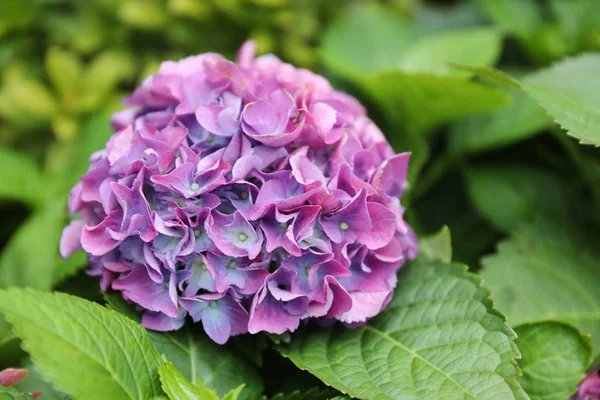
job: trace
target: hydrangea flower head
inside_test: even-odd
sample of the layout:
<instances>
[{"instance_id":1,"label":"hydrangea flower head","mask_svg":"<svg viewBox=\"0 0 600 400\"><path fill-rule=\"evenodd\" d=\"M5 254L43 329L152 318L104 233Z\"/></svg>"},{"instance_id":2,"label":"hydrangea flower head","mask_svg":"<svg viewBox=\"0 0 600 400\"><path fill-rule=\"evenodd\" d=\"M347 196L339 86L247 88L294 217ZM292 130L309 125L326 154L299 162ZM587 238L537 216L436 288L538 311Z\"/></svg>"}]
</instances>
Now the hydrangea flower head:
<instances>
[{"instance_id":1,"label":"hydrangea flower head","mask_svg":"<svg viewBox=\"0 0 600 400\"><path fill-rule=\"evenodd\" d=\"M252 41L241 47L235 64L217 54L208 53L162 64L157 74L149 77L124 102L133 108L115 114L111 122L115 132L103 150L92 155L89 170L73 188L69 202L70 212L81 216L64 229L60 248L64 257L82 248L89 254L90 274L101 276L101 289L121 291L123 297L143 310L142 325L153 330L173 330L182 327L188 314L217 343L225 343L230 336L245 333L294 331L304 319L337 320L349 325L360 324L379 313L391 299L398 269L417 252L416 236L404 220L400 198L407 185L408 153L396 155L377 126L366 115L364 108L348 94L334 91L326 79L307 70L294 68L270 54L256 58Z\"/></svg>"}]
</instances>

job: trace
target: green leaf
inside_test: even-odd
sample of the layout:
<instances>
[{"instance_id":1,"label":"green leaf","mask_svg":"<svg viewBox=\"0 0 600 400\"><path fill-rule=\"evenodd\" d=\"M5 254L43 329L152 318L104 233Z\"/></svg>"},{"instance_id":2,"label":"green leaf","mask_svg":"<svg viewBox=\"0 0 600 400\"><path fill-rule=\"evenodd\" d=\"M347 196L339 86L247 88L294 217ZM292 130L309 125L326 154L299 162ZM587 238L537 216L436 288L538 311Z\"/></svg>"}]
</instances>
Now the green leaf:
<instances>
[{"instance_id":1,"label":"green leaf","mask_svg":"<svg viewBox=\"0 0 600 400\"><path fill-rule=\"evenodd\" d=\"M532 99L520 91L513 89L509 89L509 93L512 97L512 104L508 107L491 113L472 116L457 122L451 127L448 137L448 146L451 153L456 155L477 153L509 145L531 137L553 124L551 120L543 109Z\"/></svg>"},{"instance_id":2,"label":"green leaf","mask_svg":"<svg viewBox=\"0 0 600 400\"><path fill-rule=\"evenodd\" d=\"M523 89L541 104L550 114L570 135L580 139L582 143L600 145L600 132L598 128L600 124L600 81L597 77L600 70L600 54L591 54L585 54L557 63L546 69L528 76L522 80Z\"/></svg>"},{"instance_id":3,"label":"green leaf","mask_svg":"<svg viewBox=\"0 0 600 400\"><path fill-rule=\"evenodd\" d=\"M49 120L58 111L58 105L47 86L40 82L23 78L18 78L5 83L0 92L0 111L6 119L18 125L29 127L34 127L42 122Z\"/></svg>"},{"instance_id":4,"label":"green leaf","mask_svg":"<svg viewBox=\"0 0 600 400\"><path fill-rule=\"evenodd\" d=\"M71 95L74 89L82 70L82 66L80 61L76 54L57 47L52 47L46 52L45 65L46 71L53 85L62 96Z\"/></svg>"},{"instance_id":5,"label":"green leaf","mask_svg":"<svg viewBox=\"0 0 600 400\"><path fill-rule=\"evenodd\" d=\"M189 400L193 399L214 400L219 400L219 398L214 390L209 389L193 384L186 379L181 372L174 367L172 363L168 363L159 368L160 380L164 391L168 396L170 400Z\"/></svg>"},{"instance_id":6,"label":"green leaf","mask_svg":"<svg viewBox=\"0 0 600 400\"><path fill-rule=\"evenodd\" d=\"M0 310L22 340L24 349L29 353L42 374L56 384L58 388L76 398L95 400L113 399L147 399L161 394L158 369L165 361L152 345L144 328L140 325L118 313L83 299L60 293L45 293L28 289L8 289L0 291Z\"/></svg>"},{"instance_id":7,"label":"green leaf","mask_svg":"<svg viewBox=\"0 0 600 400\"><path fill-rule=\"evenodd\" d=\"M458 77L448 76L439 76L422 73L408 73L398 71L379 74L366 82L364 88L383 109L388 119L398 126L404 126L409 132L420 133L426 133L444 123L477 113L492 111L510 104L510 97L502 90L490 87Z\"/></svg>"},{"instance_id":8,"label":"green leaf","mask_svg":"<svg viewBox=\"0 0 600 400\"><path fill-rule=\"evenodd\" d=\"M502 38L500 31L494 28L484 27L456 30L425 36L416 40L402 55L397 67L404 71L411 72L426 72L440 74L456 74L457 70L449 67L447 63L467 64L474 66L487 66L495 64L501 52Z\"/></svg>"},{"instance_id":9,"label":"green leaf","mask_svg":"<svg viewBox=\"0 0 600 400\"><path fill-rule=\"evenodd\" d=\"M131 75L134 69L132 56L124 52L107 51L95 57L94 59L83 72L80 80L79 93L80 97L76 105L78 110L83 112L100 110L109 95L114 89L118 82Z\"/></svg>"},{"instance_id":10,"label":"green leaf","mask_svg":"<svg viewBox=\"0 0 600 400\"><path fill-rule=\"evenodd\" d=\"M507 31L521 38L527 38L537 32L543 22L543 14L541 8L535 0L474 0L475 4L501 27Z\"/></svg>"},{"instance_id":11,"label":"green leaf","mask_svg":"<svg viewBox=\"0 0 600 400\"><path fill-rule=\"evenodd\" d=\"M230 391L236 388L242 384L246 384L239 398L251 400L259 397L263 389L262 382L254 366L242 359L229 347L215 344L206 335L194 334L189 327L179 331L166 333L149 332L150 338L157 349L188 379L195 384L202 382L205 386L215 390L219 396L223 396Z\"/></svg>"},{"instance_id":12,"label":"green leaf","mask_svg":"<svg viewBox=\"0 0 600 400\"><path fill-rule=\"evenodd\" d=\"M575 328L567 324L550 321L531 324L526 324L515 328L518 338L516 342L522 354L522 359L519 363L523 375L519 380L520 384L532 400L563 400L569 398L576 390L576 386L584 377L592 358L592 350L589 337L584 336Z\"/></svg>"},{"instance_id":13,"label":"green leaf","mask_svg":"<svg viewBox=\"0 0 600 400\"><path fill-rule=\"evenodd\" d=\"M234 389L229 392L222 397L222 400L238 400L241 393L244 388L245 384L244 386L243 384Z\"/></svg>"},{"instance_id":14,"label":"green leaf","mask_svg":"<svg viewBox=\"0 0 600 400\"><path fill-rule=\"evenodd\" d=\"M238 356L236 351L228 346L217 345L204 334L194 333L199 331L188 327L175 332L162 332L148 331L151 340L155 347L189 380L194 384L200 381L206 386L215 390L220 397L242 385L246 384L239 399L250 400L258 398L263 390L263 384L254 366ZM139 316L118 294L104 296L112 310L116 310L135 320L139 320Z\"/></svg>"},{"instance_id":15,"label":"green leaf","mask_svg":"<svg viewBox=\"0 0 600 400\"><path fill-rule=\"evenodd\" d=\"M600 292L598 288L598 260L600 256L597 247L597 238L581 228L577 229L564 222L542 221L520 227L511 238L499 244L497 254L485 258L481 261L484 267L482 274L487 284L494 294L495 304L506 313L512 325L550 320L555 320L576 325L583 333L591 333L595 350L600 350Z\"/></svg>"},{"instance_id":16,"label":"green leaf","mask_svg":"<svg viewBox=\"0 0 600 400\"><path fill-rule=\"evenodd\" d=\"M287 394L279 393L271 397L270 400L328 400L338 392L330 388L325 388L315 387L308 390L303 391L297 390L291 393ZM267 398L265 395L262 400L266 400Z\"/></svg>"},{"instance_id":17,"label":"green leaf","mask_svg":"<svg viewBox=\"0 0 600 400\"><path fill-rule=\"evenodd\" d=\"M440 261L446 263L450 263L452 260L452 246L451 235L449 227L445 226L440 229L440 231L432 235L420 239L419 244L419 254L418 256L420 261Z\"/></svg>"},{"instance_id":18,"label":"green leaf","mask_svg":"<svg viewBox=\"0 0 600 400\"><path fill-rule=\"evenodd\" d=\"M37 206L43 203L45 199L42 194L44 191L44 186L41 175L41 171L32 158L27 156L5 148L0 147L0 185L0 199L6 199L22 201L30 205Z\"/></svg>"},{"instance_id":19,"label":"green leaf","mask_svg":"<svg viewBox=\"0 0 600 400\"><path fill-rule=\"evenodd\" d=\"M561 33L566 43L569 52L574 53L587 49L594 48L598 49L598 42L594 43L594 34L597 35L600 27L600 22L597 17L597 14L600 9L598 2L595 0L550 0L549 4L560 27Z\"/></svg>"},{"instance_id":20,"label":"green leaf","mask_svg":"<svg viewBox=\"0 0 600 400\"><path fill-rule=\"evenodd\" d=\"M522 165L505 163L500 165L489 165L468 167L466 173L470 197L477 210L498 229L508 232L520 224L533 220L541 216L553 218L570 213L569 204L570 191L567 182L549 171Z\"/></svg>"},{"instance_id":21,"label":"green leaf","mask_svg":"<svg viewBox=\"0 0 600 400\"><path fill-rule=\"evenodd\" d=\"M408 21L380 7L373 5L351 8L346 16L331 24L323 36L320 52L325 64L337 72L358 81L366 75L396 67L401 53L405 50L414 38L414 33Z\"/></svg>"},{"instance_id":22,"label":"green leaf","mask_svg":"<svg viewBox=\"0 0 600 400\"><path fill-rule=\"evenodd\" d=\"M25 221L13 235L0 256L0 288L10 286L31 287L42 290L51 290L58 252L58 247L65 216L64 205L60 202L55 202L36 212Z\"/></svg>"},{"instance_id":23,"label":"green leaf","mask_svg":"<svg viewBox=\"0 0 600 400\"><path fill-rule=\"evenodd\" d=\"M445 31L457 29L463 29L466 27L473 27L480 26L486 22L482 17L481 13L469 2L457 2L450 5L444 5L433 3L420 3L412 16L413 20L419 32L427 33Z\"/></svg>"},{"instance_id":24,"label":"green leaf","mask_svg":"<svg viewBox=\"0 0 600 400\"><path fill-rule=\"evenodd\" d=\"M465 266L457 264L428 263L411 265L401 270L394 298L384 311L366 325L356 329L349 329L338 326L309 333L305 331L294 333L291 345L280 347L281 353L292 360L299 368L306 369L327 384L353 397L372 399L417 399L421 398L468 399L525 399L526 395L516 382L517 369L515 359L519 355L513 342L515 334L504 322L504 317L493 308L489 291L481 286L481 278L467 272Z\"/></svg>"},{"instance_id":25,"label":"green leaf","mask_svg":"<svg viewBox=\"0 0 600 400\"><path fill-rule=\"evenodd\" d=\"M336 72L355 81L360 82L378 72L397 70L408 72L425 72L441 74L455 74L456 70L448 68L446 63L451 62L478 65L491 65L495 63L500 54L502 41L501 31L488 27L451 30L438 33L425 33L419 26L400 18L381 7L370 5L350 9L349 13L330 26L324 35L320 52L325 64Z\"/></svg>"},{"instance_id":26,"label":"green leaf","mask_svg":"<svg viewBox=\"0 0 600 400\"><path fill-rule=\"evenodd\" d=\"M27 394L19 392L18 390L13 387L5 387L0 385L0 400L24 400L33 399L33 397Z\"/></svg>"}]
</instances>

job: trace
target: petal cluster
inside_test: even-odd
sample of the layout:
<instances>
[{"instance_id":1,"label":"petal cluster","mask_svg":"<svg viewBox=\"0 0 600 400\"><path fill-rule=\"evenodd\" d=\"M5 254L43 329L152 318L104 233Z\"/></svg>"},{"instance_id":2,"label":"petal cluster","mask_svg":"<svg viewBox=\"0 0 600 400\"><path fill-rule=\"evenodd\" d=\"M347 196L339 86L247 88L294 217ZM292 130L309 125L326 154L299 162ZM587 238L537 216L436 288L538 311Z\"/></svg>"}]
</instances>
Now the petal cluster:
<instances>
[{"instance_id":1,"label":"petal cluster","mask_svg":"<svg viewBox=\"0 0 600 400\"><path fill-rule=\"evenodd\" d=\"M264 331L274 333L295 330L304 319L339 320L349 325L360 324L379 313L389 302L396 283L396 273L406 259L414 258L418 249L415 235L404 219L400 198L407 184L408 153L396 155L377 126L366 116L364 108L351 96L333 90L326 79L307 70L296 68L271 55L254 58L253 42L246 43L240 50L235 64L212 52L162 64L157 74L149 77L124 102L132 107L112 117L114 132L105 149L92 155L89 170L73 188L69 202L70 213L80 215L62 232L61 251L64 257L82 248L89 254L90 274L100 276L102 290L115 290L144 311L142 324L152 330L174 330L183 326L186 316L201 324L213 341L224 344L231 335Z\"/></svg>"}]
</instances>

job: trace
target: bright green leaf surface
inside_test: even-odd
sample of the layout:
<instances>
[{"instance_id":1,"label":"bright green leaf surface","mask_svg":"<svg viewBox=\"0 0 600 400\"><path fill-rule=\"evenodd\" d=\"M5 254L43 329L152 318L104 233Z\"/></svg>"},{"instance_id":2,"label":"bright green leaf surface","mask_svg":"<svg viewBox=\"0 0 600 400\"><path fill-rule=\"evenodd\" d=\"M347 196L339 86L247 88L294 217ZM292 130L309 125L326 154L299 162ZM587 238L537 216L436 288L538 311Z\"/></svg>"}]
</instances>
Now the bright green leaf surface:
<instances>
[{"instance_id":1,"label":"bright green leaf surface","mask_svg":"<svg viewBox=\"0 0 600 400\"><path fill-rule=\"evenodd\" d=\"M523 399L527 397L515 381L517 372L515 362L517 351L513 341L515 334L504 322L503 318L492 306L488 290L481 287L481 278L467 272L463 265L432 263L428 264L414 264L402 270L394 298L384 312L363 327L351 330L340 327L295 333L290 346L281 346L280 351L300 368L308 370L327 384L354 397L366 399L428 399L432 398L457 399Z\"/></svg>"},{"instance_id":2,"label":"bright green leaf surface","mask_svg":"<svg viewBox=\"0 0 600 400\"><path fill-rule=\"evenodd\" d=\"M31 158L19 153L0 147L0 199L6 199L22 201L31 205L39 205L43 203L44 199L42 194L44 190L40 169Z\"/></svg>"},{"instance_id":3,"label":"bright green leaf surface","mask_svg":"<svg viewBox=\"0 0 600 400\"><path fill-rule=\"evenodd\" d=\"M55 383L57 387L75 398L94 400L119 399L148 399L161 394L158 369L164 361L149 339L145 329L141 325L118 313L83 299L60 293L50 294L27 289L10 289L0 291L0 309L23 342L23 346L44 376Z\"/></svg>"},{"instance_id":4,"label":"bright green leaf surface","mask_svg":"<svg viewBox=\"0 0 600 400\"><path fill-rule=\"evenodd\" d=\"M168 396L170 400L189 400L193 399L212 400L219 400L219 398L213 390L202 388L188 381L183 374L174 367L172 363L168 363L159 368L160 380L164 391Z\"/></svg>"},{"instance_id":5,"label":"bright green leaf surface","mask_svg":"<svg viewBox=\"0 0 600 400\"><path fill-rule=\"evenodd\" d=\"M566 324L555 322L543 322L532 324L526 324L515 328L518 338L516 342L522 354L522 359L519 363L523 376L518 380L532 400L563 400L568 398L575 392L577 384L584 378L585 372L591 361L592 351L589 337L585 337L575 328Z\"/></svg>"},{"instance_id":6,"label":"bright green leaf surface","mask_svg":"<svg viewBox=\"0 0 600 400\"><path fill-rule=\"evenodd\" d=\"M513 100L510 106L492 113L471 116L452 125L449 135L449 149L453 154L477 153L509 145L536 135L545 128L551 126L552 121L545 111L532 99L520 91L513 89L508 89Z\"/></svg>"},{"instance_id":7,"label":"bright green leaf surface","mask_svg":"<svg viewBox=\"0 0 600 400\"><path fill-rule=\"evenodd\" d=\"M452 261L452 243L450 229L445 225L440 231L435 234L420 239L419 244L419 260L426 261L439 261L449 263Z\"/></svg>"},{"instance_id":8,"label":"bright green leaf surface","mask_svg":"<svg viewBox=\"0 0 600 400\"><path fill-rule=\"evenodd\" d=\"M403 71L414 72L426 72L440 74L454 74L458 71L448 66L448 62L478 66L487 66L495 63L500 54L502 41L502 36L499 30L492 28L479 28L464 29L440 33L421 37L404 52L397 66Z\"/></svg>"},{"instance_id":9,"label":"bright green leaf surface","mask_svg":"<svg viewBox=\"0 0 600 400\"><path fill-rule=\"evenodd\" d=\"M206 386L215 390L220 397L242 385L246 384L239 399L250 400L258 398L263 390L263 385L254 365L241 358L228 346L217 345L205 335L193 334L191 327L174 332L163 332L147 331L154 345L186 378L195 384L201 382ZM135 320L139 320L139 316L119 295L104 295L110 308L122 313Z\"/></svg>"},{"instance_id":10,"label":"bright green leaf surface","mask_svg":"<svg viewBox=\"0 0 600 400\"><path fill-rule=\"evenodd\" d=\"M422 73L408 73L396 71L378 74L367 82L364 87L385 112L389 120L395 122L400 126L404 126L409 132L426 133L443 123L458 119L476 113L492 111L510 104L510 98L506 93L499 89L489 87L457 77L447 76L440 76ZM397 134L406 134L401 131Z\"/></svg>"},{"instance_id":11,"label":"bright green leaf surface","mask_svg":"<svg viewBox=\"0 0 600 400\"><path fill-rule=\"evenodd\" d=\"M542 222L521 227L511 238L499 244L497 254L484 258L482 262L484 269L482 274L488 287L492 290L495 303L507 316L512 325L550 320L557 320L575 325L585 333L591 333L595 350L600 349L600 292L598 288L598 276L600 269L600 256L596 239L587 232L577 230L564 223Z\"/></svg>"},{"instance_id":12,"label":"bright green leaf surface","mask_svg":"<svg viewBox=\"0 0 600 400\"><path fill-rule=\"evenodd\" d=\"M579 139L584 143L600 145L600 89L600 80L598 76L600 69L600 54L586 54L555 64L549 68L528 76L522 80L523 89L539 102L562 127L567 130L569 134Z\"/></svg>"},{"instance_id":13,"label":"bright green leaf surface","mask_svg":"<svg viewBox=\"0 0 600 400\"><path fill-rule=\"evenodd\" d=\"M525 222L530 221L540 216L552 218L568 213L569 195L569 187L564 180L547 170L513 164L509 165L497 165L475 166L467 168L467 175L468 189L471 200L481 215L502 231L508 231Z\"/></svg>"}]
</instances>

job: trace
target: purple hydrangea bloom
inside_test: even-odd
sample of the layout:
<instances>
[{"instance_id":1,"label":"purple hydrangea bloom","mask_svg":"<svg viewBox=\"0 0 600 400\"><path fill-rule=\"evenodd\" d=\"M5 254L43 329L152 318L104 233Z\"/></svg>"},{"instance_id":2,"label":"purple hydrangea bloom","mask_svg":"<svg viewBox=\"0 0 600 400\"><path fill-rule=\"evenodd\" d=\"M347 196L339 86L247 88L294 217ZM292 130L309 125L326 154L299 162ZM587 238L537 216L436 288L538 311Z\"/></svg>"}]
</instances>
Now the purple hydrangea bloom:
<instances>
[{"instance_id":1,"label":"purple hydrangea bloom","mask_svg":"<svg viewBox=\"0 0 600 400\"><path fill-rule=\"evenodd\" d=\"M578 385L576 394L571 397L571 400L600 400L600 369L588 373L582 382Z\"/></svg>"},{"instance_id":2,"label":"purple hydrangea bloom","mask_svg":"<svg viewBox=\"0 0 600 400\"><path fill-rule=\"evenodd\" d=\"M115 132L104 150L92 155L89 171L73 189L69 201L70 213L80 215L63 232L60 249L64 257L82 248L89 254L90 274L100 276L102 290L116 290L143 311L142 324L152 330L173 330L182 327L187 317L201 324L214 342L225 343L230 336L244 333L293 331L306 319L335 320L354 326L378 314L390 302L398 269L417 254L417 239L404 220L400 198L407 185L408 153L395 154L378 127L366 116L364 108L350 95L334 91L326 79L307 70L296 68L271 55L254 58L254 43L248 42L240 50L236 64L213 52L162 64L157 74L146 79L124 103L134 107L114 115L111 122Z\"/></svg>"}]
</instances>

